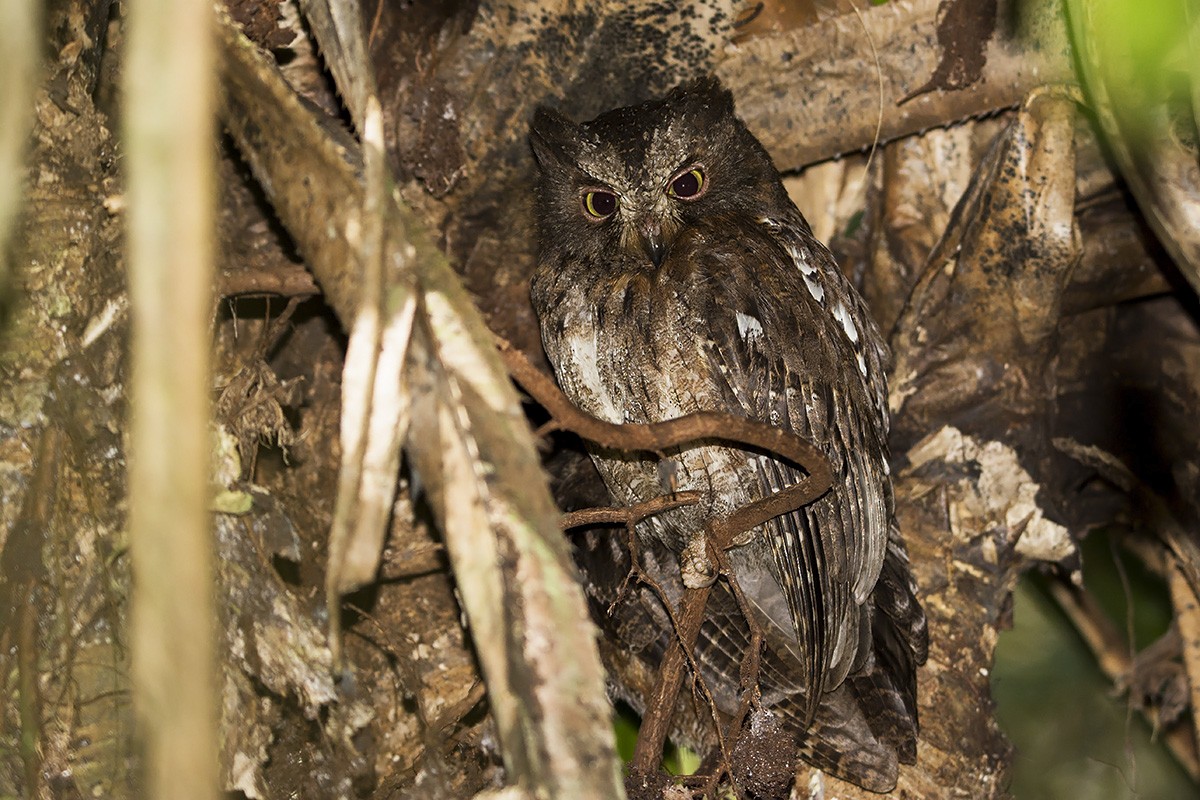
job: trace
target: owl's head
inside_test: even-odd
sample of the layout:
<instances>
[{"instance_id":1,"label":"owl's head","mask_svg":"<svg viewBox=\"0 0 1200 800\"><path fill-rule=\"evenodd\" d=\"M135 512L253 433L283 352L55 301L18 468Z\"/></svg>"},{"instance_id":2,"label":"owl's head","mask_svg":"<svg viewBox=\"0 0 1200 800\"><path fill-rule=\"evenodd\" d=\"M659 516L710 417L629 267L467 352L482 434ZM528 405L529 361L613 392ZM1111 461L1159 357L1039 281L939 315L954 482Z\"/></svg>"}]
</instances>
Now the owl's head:
<instances>
[{"instance_id":1,"label":"owl's head","mask_svg":"<svg viewBox=\"0 0 1200 800\"><path fill-rule=\"evenodd\" d=\"M732 222L738 218L777 214L791 206L769 156L735 114L731 94L711 77L679 86L663 98L610 111L579 125L545 106L536 110L529 137L538 168L537 209L543 253L556 251L590 263L612 263L616 258L629 267L657 268L670 253L673 242L686 233Z\"/></svg>"}]
</instances>

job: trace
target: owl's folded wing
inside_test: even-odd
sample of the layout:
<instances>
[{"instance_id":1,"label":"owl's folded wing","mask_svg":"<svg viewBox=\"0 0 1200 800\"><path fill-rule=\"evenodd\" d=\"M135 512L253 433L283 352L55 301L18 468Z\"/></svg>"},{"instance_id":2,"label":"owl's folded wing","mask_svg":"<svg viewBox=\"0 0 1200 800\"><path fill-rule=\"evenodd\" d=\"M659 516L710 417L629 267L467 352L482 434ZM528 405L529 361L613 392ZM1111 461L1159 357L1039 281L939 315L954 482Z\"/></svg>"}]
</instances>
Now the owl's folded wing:
<instances>
[{"instance_id":1,"label":"owl's folded wing","mask_svg":"<svg viewBox=\"0 0 1200 800\"><path fill-rule=\"evenodd\" d=\"M806 685L813 688L806 704L814 712L823 692L835 688L867 653L870 624L866 605L882 568L892 517L892 502L886 451L886 419L882 417L882 375L871 381L862 365L882 371L879 341L851 341L847 325L838 318L860 301L848 289L828 254L820 247L804 251L805 265L819 263L807 276L792 263L765 268L752 280L716 280L722 286L710 287L725 301L712 304L707 317L709 371L731 408L807 438L826 453L834 472L834 485L825 498L771 521L765 526L777 572L795 627ZM751 456L762 496L801 480L800 470L772 458ZM743 239L741 256L782 259L779 248L749 248ZM850 328L860 339L879 336L869 321ZM820 281L817 293L804 282Z\"/></svg>"}]
</instances>

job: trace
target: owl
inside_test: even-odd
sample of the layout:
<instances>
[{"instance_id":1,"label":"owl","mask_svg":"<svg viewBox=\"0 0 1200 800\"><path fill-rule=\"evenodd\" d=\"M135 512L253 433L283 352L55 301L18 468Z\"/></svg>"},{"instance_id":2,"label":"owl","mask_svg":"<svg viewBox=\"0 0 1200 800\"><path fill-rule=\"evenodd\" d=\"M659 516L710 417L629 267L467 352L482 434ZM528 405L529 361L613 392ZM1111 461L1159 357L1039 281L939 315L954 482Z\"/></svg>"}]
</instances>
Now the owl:
<instances>
[{"instance_id":1,"label":"owl","mask_svg":"<svg viewBox=\"0 0 1200 800\"><path fill-rule=\"evenodd\" d=\"M768 153L735 115L731 94L711 78L679 86L663 98L613 110L581 125L548 108L537 109L529 137L537 167L536 202L539 254L530 290L545 350L562 391L582 410L611 423L652 423L702 411L728 412L792 431L819 447L831 462L834 486L824 497L741 536L725 556L768 646L760 679L764 708L787 721L802 759L877 792L895 785L898 761L913 762L916 744L915 668L926 659L927 632L894 516L887 445L886 347L862 300L789 198ZM616 503L633 504L676 490L698 491L702 502L649 518L636 527L640 542L674 557L685 586L713 581L714 569L703 542L706 523L803 479L795 465L709 439L654 455L592 447L588 450ZM737 708L738 661L748 641L744 618L729 614L705 624L696 659L723 711Z\"/></svg>"}]
</instances>

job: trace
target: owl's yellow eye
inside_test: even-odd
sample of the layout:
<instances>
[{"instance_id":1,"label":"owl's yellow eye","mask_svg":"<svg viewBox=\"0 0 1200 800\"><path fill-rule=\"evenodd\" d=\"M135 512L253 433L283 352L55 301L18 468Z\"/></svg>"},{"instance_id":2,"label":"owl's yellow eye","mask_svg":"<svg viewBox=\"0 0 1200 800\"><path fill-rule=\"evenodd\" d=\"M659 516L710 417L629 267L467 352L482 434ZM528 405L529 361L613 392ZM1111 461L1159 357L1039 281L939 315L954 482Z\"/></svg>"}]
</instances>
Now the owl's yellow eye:
<instances>
[{"instance_id":1,"label":"owl's yellow eye","mask_svg":"<svg viewBox=\"0 0 1200 800\"><path fill-rule=\"evenodd\" d=\"M618 203L618 199L616 195L610 192L602 191L589 191L584 195L583 202L584 208L587 214L596 219L603 219L612 215L616 210Z\"/></svg>"},{"instance_id":2,"label":"owl's yellow eye","mask_svg":"<svg viewBox=\"0 0 1200 800\"><path fill-rule=\"evenodd\" d=\"M670 183L667 190L668 196L687 200L696 199L702 195L707 188L705 175L699 167L693 167L676 176Z\"/></svg>"}]
</instances>

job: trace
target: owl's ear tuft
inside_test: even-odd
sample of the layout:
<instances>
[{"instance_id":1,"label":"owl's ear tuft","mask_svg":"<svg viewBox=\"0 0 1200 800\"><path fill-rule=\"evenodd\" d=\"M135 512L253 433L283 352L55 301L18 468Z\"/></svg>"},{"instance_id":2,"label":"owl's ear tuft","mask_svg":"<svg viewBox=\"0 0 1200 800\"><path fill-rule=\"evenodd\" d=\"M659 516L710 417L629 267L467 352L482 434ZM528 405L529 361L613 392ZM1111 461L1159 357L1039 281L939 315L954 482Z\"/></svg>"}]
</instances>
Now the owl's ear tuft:
<instances>
[{"instance_id":1,"label":"owl's ear tuft","mask_svg":"<svg viewBox=\"0 0 1200 800\"><path fill-rule=\"evenodd\" d=\"M688 101L702 106L712 114L734 114L734 107L732 93L724 87L719 78L709 75L683 83L676 88L673 93Z\"/></svg>"},{"instance_id":2,"label":"owl's ear tuft","mask_svg":"<svg viewBox=\"0 0 1200 800\"><path fill-rule=\"evenodd\" d=\"M580 131L577 125L559 112L544 106L539 106L535 111L530 127L529 141L537 164L544 171L551 168L572 165L574 160L572 155L580 139Z\"/></svg>"}]
</instances>

